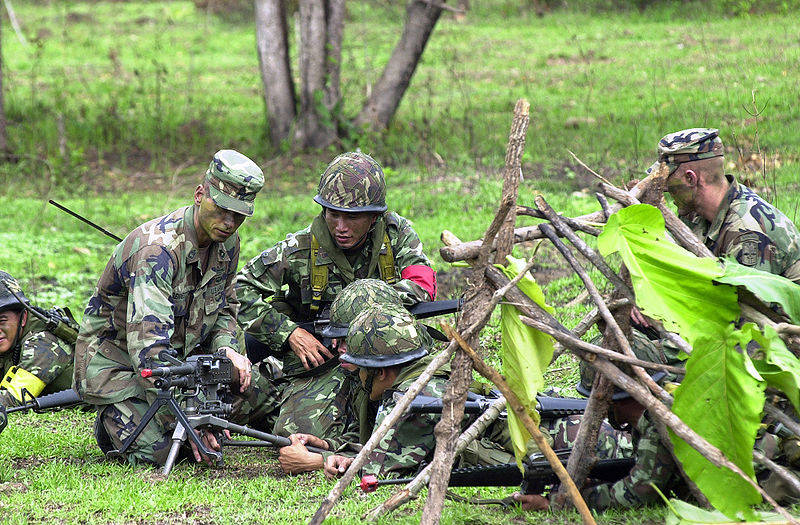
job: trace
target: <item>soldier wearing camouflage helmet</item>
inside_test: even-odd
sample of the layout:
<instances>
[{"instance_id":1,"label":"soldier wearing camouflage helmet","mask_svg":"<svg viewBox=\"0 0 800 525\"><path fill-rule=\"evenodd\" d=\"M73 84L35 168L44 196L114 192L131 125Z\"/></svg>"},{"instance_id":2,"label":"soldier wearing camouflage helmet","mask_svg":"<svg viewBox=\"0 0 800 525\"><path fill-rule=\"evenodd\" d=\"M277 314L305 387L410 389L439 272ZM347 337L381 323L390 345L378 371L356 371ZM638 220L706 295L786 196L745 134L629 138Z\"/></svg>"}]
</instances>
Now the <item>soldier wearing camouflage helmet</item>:
<instances>
[{"instance_id":1,"label":"soldier wearing camouflage helmet","mask_svg":"<svg viewBox=\"0 0 800 525\"><path fill-rule=\"evenodd\" d=\"M43 321L37 317L29 314L27 309L30 305L17 280L4 271L0 271L0 373L3 377L0 381L0 405L7 407L18 406L31 401L31 396L51 393L70 388L72 381L74 340L65 340L51 332ZM66 315L66 310L60 312Z\"/></svg>"},{"instance_id":2,"label":"soldier wearing camouflage helmet","mask_svg":"<svg viewBox=\"0 0 800 525\"><path fill-rule=\"evenodd\" d=\"M308 227L293 234L248 262L237 277L237 290L241 303L239 321L248 335L248 351L255 361L267 352L263 350L251 352L251 348L259 346L283 357L285 374L291 374L318 366L334 355L300 324L320 317L343 288L357 279L376 278L388 283L399 293L403 303L407 305L434 299L436 294L435 274L409 221L387 210L384 174L379 164L367 154L351 152L337 156L322 173L315 201L323 208Z\"/></svg>"},{"instance_id":3,"label":"soldier wearing camouflage helmet","mask_svg":"<svg viewBox=\"0 0 800 525\"><path fill-rule=\"evenodd\" d=\"M672 196L682 219L716 256L734 259L741 264L782 276L800 284L800 234L792 221L749 188L737 182L733 176L725 174L724 148L717 129L709 128L694 128L667 134L658 143L659 159L647 172L651 172L661 165L667 170L666 189Z\"/></svg>"},{"instance_id":4,"label":"soldier wearing camouflage helmet","mask_svg":"<svg viewBox=\"0 0 800 525\"><path fill-rule=\"evenodd\" d=\"M240 242L236 231L246 217L252 215L254 199L264 183L263 172L249 158L233 150L221 150L214 155L203 180L194 190L194 204L147 222L132 231L116 247L85 310L76 347L74 381L85 401L98 409L94 433L103 452L119 448L141 419L158 394L152 379L143 379L138 373L145 367L165 364L158 358L160 351L170 349L181 359L195 353L225 352L238 372L241 388L241 408L236 418L261 417L275 408L276 394L272 385L259 375L242 353L237 335L236 317L238 302L233 283L238 263ZM174 420L170 415L159 413L133 444L127 457L128 461L163 464L167 457ZM213 448L219 447L213 435L204 432L205 442ZM201 460L199 452L194 449L195 460Z\"/></svg>"}]
</instances>

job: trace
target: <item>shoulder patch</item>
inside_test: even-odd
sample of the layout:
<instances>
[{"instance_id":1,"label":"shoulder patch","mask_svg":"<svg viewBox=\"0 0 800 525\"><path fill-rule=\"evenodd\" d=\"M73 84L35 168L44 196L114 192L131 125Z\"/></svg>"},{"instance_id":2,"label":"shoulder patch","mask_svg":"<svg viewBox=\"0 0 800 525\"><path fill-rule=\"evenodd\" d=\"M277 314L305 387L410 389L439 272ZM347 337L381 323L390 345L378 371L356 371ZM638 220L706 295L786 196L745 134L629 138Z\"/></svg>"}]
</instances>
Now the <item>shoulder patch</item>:
<instances>
[{"instance_id":1,"label":"shoulder patch","mask_svg":"<svg viewBox=\"0 0 800 525\"><path fill-rule=\"evenodd\" d=\"M760 254L760 235L754 232L746 233L739 237L738 242L741 247L738 259L739 259L740 264L752 267L759 263L761 257Z\"/></svg>"}]
</instances>

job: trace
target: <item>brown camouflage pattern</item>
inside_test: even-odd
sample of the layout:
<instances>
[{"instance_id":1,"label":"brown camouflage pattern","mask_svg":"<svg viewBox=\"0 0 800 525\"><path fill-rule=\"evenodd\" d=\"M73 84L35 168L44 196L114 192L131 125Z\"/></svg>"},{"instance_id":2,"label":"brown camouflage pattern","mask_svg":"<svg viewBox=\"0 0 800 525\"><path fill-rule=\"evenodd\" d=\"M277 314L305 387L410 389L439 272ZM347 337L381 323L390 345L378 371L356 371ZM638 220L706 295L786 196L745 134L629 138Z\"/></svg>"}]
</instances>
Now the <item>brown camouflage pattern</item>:
<instances>
[{"instance_id":1,"label":"brown camouflage pattern","mask_svg":"<svg viewBox=\"0 0 800 525\"><path fill-rule=\"evenodd\" d=\"M322 206L342 211L370 211L383 212L387 209L386 202L386 188L384 174L380 165L371 156L358 152L349 152L337 156L327 167L320 178L318 193L314 200Z\"/></svg>"}]
</instances>

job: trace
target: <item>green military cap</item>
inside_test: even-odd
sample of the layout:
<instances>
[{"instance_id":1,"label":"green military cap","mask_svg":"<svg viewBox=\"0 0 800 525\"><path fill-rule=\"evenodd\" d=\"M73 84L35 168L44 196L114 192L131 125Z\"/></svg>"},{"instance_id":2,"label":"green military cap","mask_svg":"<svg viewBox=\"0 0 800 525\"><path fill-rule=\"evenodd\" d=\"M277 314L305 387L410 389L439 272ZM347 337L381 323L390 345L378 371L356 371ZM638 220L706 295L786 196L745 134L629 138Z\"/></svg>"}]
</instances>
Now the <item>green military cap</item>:
<instances>
[{"instance_id":1,"label":"green military cap","mask_svg":"<svg viewBox=\"0 0 800 525\"><path fill-rule=\"evenodd\" d=\"M21 309L29 302L27 298L24 294L17 280L5 271L0 271L0 280L3 284L0 284L0 311L4 311L14 309Z\"/></svg>"},{"instance_id":2,"label":"green military cap","mask_svg":"<svg viewBox=\"0 0 800 525\"><path fill-rule=\"evenodd\" d=\"M719 130L712 128L692 128L675 132L664 136L658 143L658 150L659 158L647 171L648 175L656 170L661 162L668 166L670 175L682 163L716 157L724 155L722 142L719 136Z\"/></svg>"},{"instance_id":3,"label":"green military cap","mask_svg":"<svg viewBox=\"0 0 800 525\"><path fill-rule=\"evenodd\" d=\"M313 200L326 208L347 212L377 212L381 213L387 211L385 178L381 166L370 156L360 152L349 152L337 156L327 167L321 176L317 194Z\"/></svg>"},{"instance_id":4,"label":"green military cap","mask_svg":"<svg viewBox=\"0 0 800 525\"><path fill-rule=\"evenodd\" d=\"M402 305L402 299L397 291L385 282L377 279L359 279L346 286L336 297L330 306L330 325L321 331L322 337L339 338L347 336L350 324L358 314L372 305Z\"/></svg>"},{"instance_id":5,"label":"green military cap","mask_svg":"<svg viewBox=\"0 0 800 525\"><path fill-rule=\"evenodd\" d=\"M423 357L429 353L422 327L418 324L408 311L401 306L382 305L378 307L372 306L358 314L351 324L347 340L347 352L341 356L339 360L364 368L380 368L405 364Z\"/></svg>"},{"instance_id":6,"label":"green military cap","mask_svg":"<svg viewBox=\"0 0 800 525\"><path fill-rule=\"evenodd\" d=\"M261 189L264 183L263 172L254 162L244 155L234 150L220 150L214 156L206 173L205 180L209 183L210 195L215 204L222 208L247 216L252 216L254 209L254 202L256 195Z\"/></svg>"}]
</instances>

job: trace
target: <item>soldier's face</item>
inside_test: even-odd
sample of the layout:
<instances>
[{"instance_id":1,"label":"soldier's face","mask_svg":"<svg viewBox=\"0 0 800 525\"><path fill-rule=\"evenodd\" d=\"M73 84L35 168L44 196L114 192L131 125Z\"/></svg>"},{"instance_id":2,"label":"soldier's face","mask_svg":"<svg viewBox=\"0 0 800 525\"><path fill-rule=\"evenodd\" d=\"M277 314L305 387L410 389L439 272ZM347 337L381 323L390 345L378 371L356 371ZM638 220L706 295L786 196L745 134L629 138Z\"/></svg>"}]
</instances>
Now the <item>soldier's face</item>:
<instances>
[{"instance_id":1,"label":"soldier's face","mask_svg":"<svg viewBox=\"0 0 800 525\"><path fill-rule=\"evenodd\" d=\"M245 216L222 208L216 205L208 194L205 186L199 185L195 194L195 202L198 206L195 215L195 225L198 236L198 241L201 247L207 246L213 242L224 242L233 234L244 221Z\"/></svg>"},{"instance_id":2,"label":"soldier's face","mask_svg":"<svg viewBox=\"0 0 800 525\"><path fill-rule=\"evenodd\" d=\"M334 339L335 347L339 355L344 355L347 351L346 339L344 338ZM352 372L356 370L357 366L340 360L340 366L346 370Z\"/></svg>"},{"instance_id":3,"label":"soldier's face","mask_svg":"<svg viewBox=\"0 0 800 525\"><path fill-rule=\"evenodd\" d=\"M20 320L21 312L7 310L9 311L0 312L0 354L8 352L11 348L17 336L20 325Z\"/></svg>"},{"instance_id":4,"label":"soldier's face","mask_svg":"<svg viewBox=\"0 0 800 525\"><path fill-rule=\"evenodd\" d=\"M360 245L363 239L377 218L377 214L370 212L362 212L354 213L337 211L330 209L326 209L324 215L328 230L335 241L338 247L344 250L354 248Z\"/></svg>"},{"instance_id":5,"label":"soldier's face","mask_svg":"<svg viewBox=\"0 0 800 525\"><path fill-rule=\"evenodd\" d=\"M667 189L671 196L678 210L679 215L683 215L693 210L695 197L695 193L694 188L687 183L683 174L683 170L679 167L676 172L669 176L666 181Z\"/></svg>"}]
</instances>

